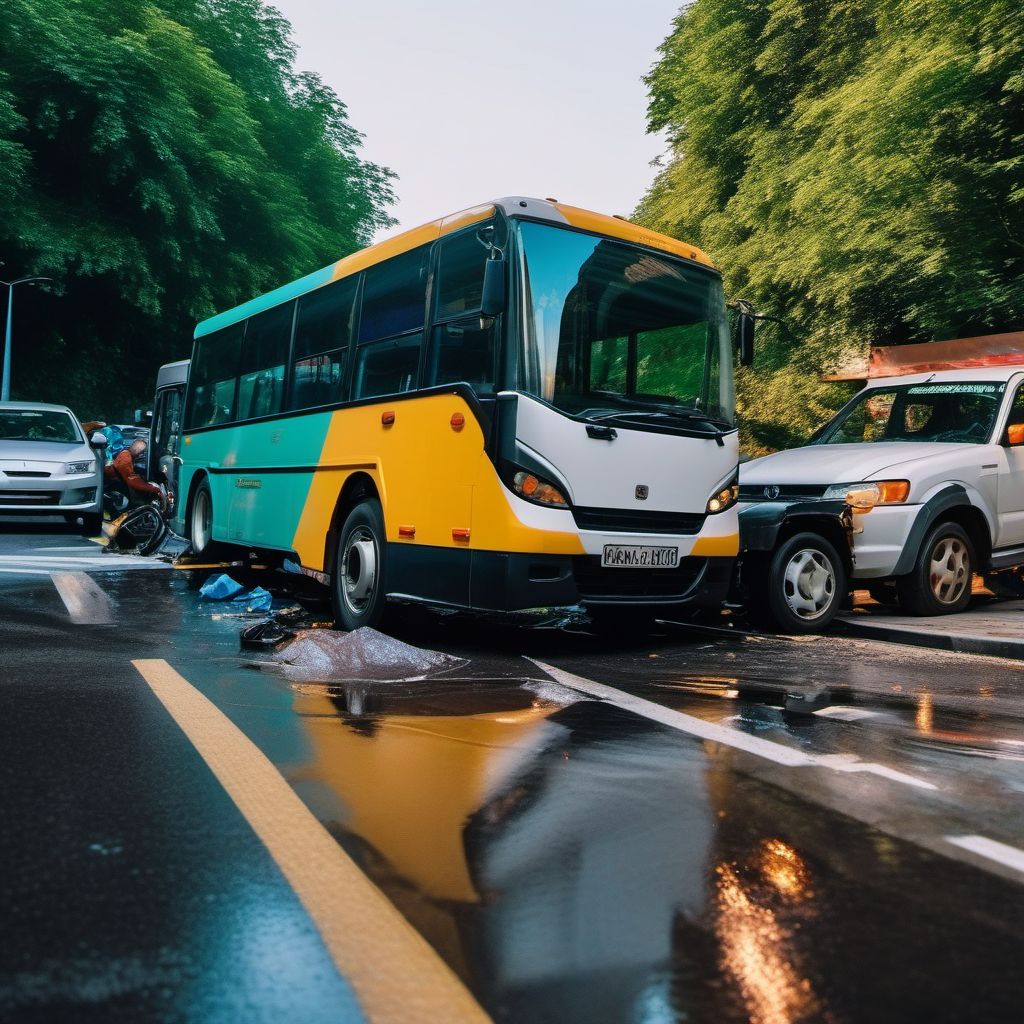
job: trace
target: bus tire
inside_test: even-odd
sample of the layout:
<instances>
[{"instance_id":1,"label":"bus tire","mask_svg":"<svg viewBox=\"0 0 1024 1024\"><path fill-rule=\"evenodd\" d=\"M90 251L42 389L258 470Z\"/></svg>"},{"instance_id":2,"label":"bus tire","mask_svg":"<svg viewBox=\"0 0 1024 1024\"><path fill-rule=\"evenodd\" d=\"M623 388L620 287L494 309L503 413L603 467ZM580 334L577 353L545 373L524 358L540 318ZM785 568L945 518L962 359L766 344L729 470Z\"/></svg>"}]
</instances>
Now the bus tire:
<instances>
[{"instance_id":1,"label":"bus tire","mask_svg":"<svg viewBox=\"0 0 1024 1024\"><path fill-rule=\"evenodd\" d=\"M386 609L386 537L381 504L376 498L367 498L355 506L347 515L339 533L331 579L332 607L337 628L350 631L365 627L378 627L383 623Z\"/></svg>"},{"instance_id":2,"label":"bus tire","mask_svg":"<svg viewBox=\"0 0 1024 1024\"><path fill-rule=\"evenodd\" d=\"M193 494L188 518L189 538L193 554L199 556L209 556L213 554L215 547L212 539L213 507L212 495L208 481L204 479Z\"/></svg>"}]
</instances>

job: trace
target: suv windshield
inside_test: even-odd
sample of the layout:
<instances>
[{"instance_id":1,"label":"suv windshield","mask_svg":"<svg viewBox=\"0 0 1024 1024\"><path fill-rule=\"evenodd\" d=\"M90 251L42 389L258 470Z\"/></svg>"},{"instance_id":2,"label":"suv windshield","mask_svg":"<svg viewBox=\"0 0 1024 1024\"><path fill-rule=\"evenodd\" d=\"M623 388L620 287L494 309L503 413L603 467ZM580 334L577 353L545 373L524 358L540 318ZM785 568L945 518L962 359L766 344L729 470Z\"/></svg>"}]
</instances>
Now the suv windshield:
<instances>
[{"instance_id":1,"label":"suv windshield","mask_svg":"<svg viewBox=\"0 0 1024 1024\"><path fill-rule=\"evenodd\" d=\"M668 256L597 236L531 222L518 224L527 309L522 389L575 416L593 419L662 419L665 423L691 421L729 430L735 422L730 339L721 282L717 275Z\"/></svg>"},{"instance_id":2,"label":"suv windshield","mask_svg":"<svg viewBox=\"0 0 1024 1024\"><path fill-rule=\"evenodd\" d=\"M80 442L81 438L73 420L68 414L56 411L36 410L7 409L0 411L0 440L75 442Z\"/></svg>"},{"instance_id":3,"label":"suv windshield","mask_svg":"<svg viewBox=\"0 0 1024 1024\"><path fill-rule=\"evenodd\" d=\"M845 412L839 414L811 444L842 444L872 442L910 442L985 443L989 440L1006 386L1005 382L973 382L918 383L916 384L866 390Z\"/></svg>"}]
</instances>

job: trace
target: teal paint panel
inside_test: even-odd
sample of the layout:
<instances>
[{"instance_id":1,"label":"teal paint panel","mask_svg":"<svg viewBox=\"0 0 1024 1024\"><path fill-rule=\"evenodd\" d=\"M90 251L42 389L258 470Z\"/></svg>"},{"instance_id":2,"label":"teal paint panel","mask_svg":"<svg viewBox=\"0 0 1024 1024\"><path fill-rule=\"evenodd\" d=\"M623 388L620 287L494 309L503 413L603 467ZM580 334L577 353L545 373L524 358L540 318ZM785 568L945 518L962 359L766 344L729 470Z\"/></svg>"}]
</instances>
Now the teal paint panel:
<instances>
[{"instance_id":1,"label":"teal paint panel","mask_svg":"<svg viewBox=\"0 0 1024 1024\"><path fill-rule=\"evenodd\" d=\"M182 446L183 464L181 474L184 495L195 472L205 467L226 470L209 474L214 508L213 538L231 543L290 551L313 479L313 467L319 463L332 414L328 411L222 428L190 435L190 443Z\"/></svg>"},{"instance_id":2,"label":"teal paint panel","mask_svg":"<svg viewBox=\"0 0 1024 1024\"><path fill-rule=\"evenodd\" d=\"M332 280L336 264L332 264L324 268L199 323L194 332L194 337L199 338L231 325L258 313L327 284Z\"/></svg>"}]
</instances>

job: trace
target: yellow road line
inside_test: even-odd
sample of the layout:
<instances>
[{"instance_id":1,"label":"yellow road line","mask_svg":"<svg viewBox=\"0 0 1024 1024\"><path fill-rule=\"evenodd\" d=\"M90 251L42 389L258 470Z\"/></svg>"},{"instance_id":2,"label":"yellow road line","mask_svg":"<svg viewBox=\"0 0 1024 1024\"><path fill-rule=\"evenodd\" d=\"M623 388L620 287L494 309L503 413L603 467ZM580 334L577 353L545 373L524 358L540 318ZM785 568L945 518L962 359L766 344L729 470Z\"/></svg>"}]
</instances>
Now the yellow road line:
<instances>
[{"instance_id":1,"label":"yellow road line","mask_svg":"<svg viewBox=\"0 0 1024 1024\"><path fill-rule=\"evenodd\" d=\"M352 986L366 1015L375 1024L451 1024L487 1022L489 1018L457 977L374 884L362 872L301 801L270 761L231 721L163 659L140 659L132 662L217 777L276 862L311 917L339 971Z\"/></svg>"}]
</instances>

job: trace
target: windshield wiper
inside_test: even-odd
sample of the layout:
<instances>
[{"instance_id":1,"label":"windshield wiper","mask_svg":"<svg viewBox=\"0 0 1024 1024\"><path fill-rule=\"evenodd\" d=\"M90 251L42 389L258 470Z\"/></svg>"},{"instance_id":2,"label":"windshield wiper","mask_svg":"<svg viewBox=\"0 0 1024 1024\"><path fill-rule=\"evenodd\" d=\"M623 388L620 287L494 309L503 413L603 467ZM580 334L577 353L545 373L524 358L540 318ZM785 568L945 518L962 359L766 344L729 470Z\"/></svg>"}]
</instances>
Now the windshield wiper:
<instances>
[{"instance_id":1,"label":"windshield wiper","mask_svg":"<svg viewBox=\"0 0 1024 1024\"><path fill-rule=\"evenodd\" d=\"M592 422L617 422L627 425L632 421L657 420L671 424L677 429L691 436L713 438L721 445L723 443L721 439L733 429L730 425L701 413L689 410L656 411L638 410L624 410L586 418ZM701 430L681 425L680 421L687 423L703 423L709 426L711 430Z\"/></svg>"}]
</instances>

